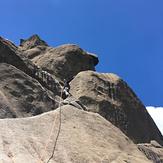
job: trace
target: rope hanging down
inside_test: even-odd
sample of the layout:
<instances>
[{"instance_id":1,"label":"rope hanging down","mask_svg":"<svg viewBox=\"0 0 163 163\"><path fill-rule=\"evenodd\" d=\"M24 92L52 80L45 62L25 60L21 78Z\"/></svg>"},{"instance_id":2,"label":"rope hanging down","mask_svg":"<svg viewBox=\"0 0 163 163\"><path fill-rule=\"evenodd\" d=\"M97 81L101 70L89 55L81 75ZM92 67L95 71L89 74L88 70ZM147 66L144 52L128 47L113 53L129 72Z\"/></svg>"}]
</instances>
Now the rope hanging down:
<instances>
[{"instance_id":1,"label":"rope hanging down","mask_svg":"<svg viewBox=\"0 0 163 163\"><path fill-rule=\"evenodd\" d=\"M59 136L61 129L61 122L62 120L61 117L62 119L61 114L61 102L62 92L64 91L61 91L60 101L59 106L59 127L58 132L56 138L56 140L54 144L52 154L48 160L47 163L49 163L49 161L53 158L56 147L58 138L59 138Z\"/></svg>"},{"instance_id":2,"label":"rope hanging down","mask_svg":"<svg viewBox=\"0 0 163 163\"><path fill-rule=\"evenodd\" d=\"M61 90L61 93L59 105L59 126L56 138L54 144L51 156L49 158L46 162L47 163L49 163L52 158L53 158L57 143L57 139L58 140L61 129L61 102L62 98L63 90ZM44 151L45 153L44 154L40 159L40 163L44 163L43 160L44 157L47 150L48 145L51 137L53 133L56 121L56 116L53 122L53 125L51 129L49 137L45 146Z\"/></svg>"}]
</instances>

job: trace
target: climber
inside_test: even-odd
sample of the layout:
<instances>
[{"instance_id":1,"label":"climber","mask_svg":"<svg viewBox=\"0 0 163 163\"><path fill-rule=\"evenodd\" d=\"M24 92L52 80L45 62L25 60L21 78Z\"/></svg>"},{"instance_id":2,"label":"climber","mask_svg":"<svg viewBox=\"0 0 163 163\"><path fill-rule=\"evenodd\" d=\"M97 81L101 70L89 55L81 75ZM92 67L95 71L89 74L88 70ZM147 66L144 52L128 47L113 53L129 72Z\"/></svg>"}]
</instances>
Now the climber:
<instances>
[{"instance_id":1,"label":"climber","mask_svg":"<svg viewBox=\"0 0 163 163\"><path fill-rule=\"evenodd\" d=\"M68 81L65 79L64 80L63 91L62 98L65 99L70 95L69 90L70 90L70 86Z\"/></svg>"},{"instance_id":2,"label":"climber","mask_svg":"<svg viewBox=\"0 0 163 163\"><path fill-rule=\"evenodd\" d=\"M51 81L52 79L51 75L47 72L47 84L50 85L51 85Z\"/></svg>"}]
</instances>

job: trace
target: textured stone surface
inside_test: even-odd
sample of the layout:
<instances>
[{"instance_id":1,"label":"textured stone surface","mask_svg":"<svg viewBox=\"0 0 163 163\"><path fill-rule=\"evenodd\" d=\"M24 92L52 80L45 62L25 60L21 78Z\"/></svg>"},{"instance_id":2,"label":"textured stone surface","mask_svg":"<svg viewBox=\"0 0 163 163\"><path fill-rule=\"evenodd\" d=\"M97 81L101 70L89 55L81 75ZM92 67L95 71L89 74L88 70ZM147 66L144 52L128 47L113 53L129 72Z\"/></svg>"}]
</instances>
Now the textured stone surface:
<instances>
[{"instance_id":1,"label":"textured stone surface","mask_svg":"<svg viewBox=\"0 0 163 163\"><path fill-rule=\"evenodd\" d=\"M33 73L33 66L31 62L26 58L22 56L20 56L20 52L19 52L17 47L7 40L4 39L0 37L0 63L7 63L12 65L16 67L29 75L32 75Z\"/></svg>"},{"instance_id":2,"label":"textured stone surface","mask_svg":"<svg viewBox=\"0 0 163 163\"><path fill-rule=\"evenodd\" d=\"M62 101L62 105L70 105L82 110L88 111L87 107L83 105L80 101L72 96L67 97L65 100Z\"/></svg>"},{"instance_id":3,"label":"textured stone surface","mask_svg":"<svg viewBox=\"0 0 163 163\"><path fill-rule=\"evenodd\" d=\"M0 89L0 119L7 117L8 118L15 118L16 116L13 111L13 109L10 103L2 91Z\"/></svg>"},{"instance_id":4,"label":"textured stone surface","mask_svg":"<svg viewBox=\"0 0 163 163\"><path fill-rule=\"evenodd\" d=\"M98 64L98 60L97 56L94 55L85 51L78 46L77 45L67 44L68 45L64 45L54 48L42 46L38 46L34 48L24 51L23 55L28 57L33 63L57 77L62 80L64 79L71 80L78 72L88 70L95 70L95 66Z\"/></svg>"},{"instance_id":5,"label":"textured stone surface","mask_svg":"<svg viewBox=\"0 0 163 163\"><path fill-rule=\"evenodd\" d=\"M155 142L152 142L152 152L151 147L147 149L147 144L138 144L139 151L137 145L133 144L130 138L136 143L149 142L154 139L163 144L162 136L142 103L124 81L114 74L102 74L94 72L95 67L98 63L98 59L96 55L87 52L76 45L69 44L53 48L48 46L46 42L40 39L38 35L34 35L26 40L22 40L19 47L15 46L11 41L0 37L0 120L0 126L1 130L0 135L0 162L6 163L41 162L41 157L45 162L49 158L52 152L59 129L60 130L60 133L52 162L68 163L72 162L85 163L108 163L113 162L117 163L130 162L134 163L141 162L141 163L155 161L162 158L162 147ZM62 93L63 79L71 80L71 96L64 100L59 97ZM62 109L62 119L59 118L60 109L37 116L35 115L55 109L59 106L59 102L61 102ZM54 121L55 119L54 128L45 154L44 150ZM157 152L153 150L153 147L157 148ZM60 129L60 119L62 124ZM27 118L19 118L21 117L29 117Z\"/></svg>"},{"instance_id":6,"label":"textured stone surface","mask_svg":"<svg viewBox=\"0 0 163 163\"><path fill-rule=\"evenodd\" d=\"M37 46L48 46L48 45L45 41L41 40L41 38L36 34L34 35L29 38L25 40L26 39L21 39L20 42L20 47L18 47L22 50L32 49L33 48Z\"/></svg>"},{"instance_id":7,"label":"textured stone surface","mask_svg":"<svg viewBox=\"0 0 163 163\"><path fill-rule=\"evenodd\" d=\"M71 82L71 87L70 91L72 95L80 100L82 104L86 105L90 111L98 113L118 127L126 134L136 143L145 142L149 142L154 139L158 141L159 143L163 144L163 138L160 132L144 106L134 93L124 81L114 74L101 74L96 72L90 71L80 72Z\"/></svg>"},{"instance_id":8,"label":"textured stone surface","mask_svg":"<svg viewBox=\"0 0 163 163\"><path fill-rule=\"evenodd\" d=\"M163 163L163 150L162 146L160 146L157 142L153 141L149 144L138 144L138 146L139 150L143 152L147 157L147 158L155 163Z\"/></svg>"},{"instance_id":9,"label":"textured stone surface","mask_svg":"<svg viewBox=\"0 0 163 163\"><path fill-rule=\"evenodd\" d=\"M58 102L57 104L53 98L47 93L46 89L41 86L39 82L18 69L10 65L4 63L0 63L0 99L2 99L0 102L0 118L21 117L32 116L43 113L44 112L52 110L58 107Z\"/></svg>"},{"instance_id":10,"label":"textured stone surface","mask_svg":"<svg viewBox=\"0 0 163 163\"><path fill-rule=\"evenodd\" d=\"M22 71L33 78L39 81L41 85L50 90L56 95L59 95L61 91L60 89L61 89L55 76L50 74L33 64L26 56L22 55L23 51L18 49L17 47L7 40L4 39L0 37L0 63L7 63L13 66Z\"/></svg>"},{"instance_id":11,"label":"textured stone surface","mask_svg":"<svg viewBox=\"0 0 163 163\"><path fill-rule=\"evenodd\" d=\"M58 137L53 159L49 163L106 163L112 162L121 163L131 162L132 163L151 163L147 159L144 154L139 151L136 145L135 145L117 128L97 114L85 112L68 105L63 107L62 108L62 115L61 128L60 133ZM47 162L52 153L53 147L56 140L56 136L58 132L60 119L59 118L59 110L57 110L34 117L30 118L16 119L8 119L0 120L0 126L1 130L0 135L0 162L7 163L13 163L11 162L20 163L32 163L41 162L40 159L43 158L43 162ZM54 129L50 138L49 139L50 130L55 120ZM48 145L45 152L45 147L47 143Z\"/></svg>"}]
</instances>

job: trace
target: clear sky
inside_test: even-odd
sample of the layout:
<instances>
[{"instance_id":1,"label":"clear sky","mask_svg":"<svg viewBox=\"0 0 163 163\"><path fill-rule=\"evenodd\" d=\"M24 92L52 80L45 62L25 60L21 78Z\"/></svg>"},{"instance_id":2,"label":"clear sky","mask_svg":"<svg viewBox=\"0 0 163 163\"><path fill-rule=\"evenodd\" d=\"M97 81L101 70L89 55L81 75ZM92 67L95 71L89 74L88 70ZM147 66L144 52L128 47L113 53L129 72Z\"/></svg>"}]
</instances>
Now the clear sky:
<instances>
[{"instance_id":1,"label":"clear sky","mask_svg":"<svg viewBox=\"0 0 163 163\"><path fill-rule=\"evenodd\" d=\"M4 0L0 2L1 9L0 12L0 35L9 39L18 44L20 38L27 38L31 35L36 33L51 46L57 46L66 43L74 43L79 45L86 50L95 53L99 56L100 62L97 67L97 71L104 72L112 72L117 74L123 78L132 88L143 102L146 105L159 106L163 106L163 0Z\"/></svg>"}]
</instances>

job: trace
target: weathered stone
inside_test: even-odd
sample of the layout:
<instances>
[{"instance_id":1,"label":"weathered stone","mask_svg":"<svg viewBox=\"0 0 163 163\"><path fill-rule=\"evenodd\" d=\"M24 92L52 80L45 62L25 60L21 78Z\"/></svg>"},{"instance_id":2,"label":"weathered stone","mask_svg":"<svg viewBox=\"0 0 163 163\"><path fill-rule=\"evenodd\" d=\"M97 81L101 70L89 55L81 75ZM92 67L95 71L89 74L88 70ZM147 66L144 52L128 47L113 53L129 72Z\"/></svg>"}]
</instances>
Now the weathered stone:
<instances>
[{"instance_id":1,"label":"weathered stone","mask_svg":"<svg viewBox=\"0 0 163 163\"><path fill-rule=\"evenodd\" d=\"M112 162L121 163L129 162L136 163L150 163L151 161L147 160L144 154L138 150L137 146L132 143L121 131L103 118L97 114L85 112L75 108L75 107L68 105L61 108L61 122L60 119L60 110L58 109L54 111L43 114L32 118L15 119L10 119L0 120L0 126L1 130L0 135L0 162L30 163L43 162L47 162L52 154L54 148L54 154L52 158L49 163L94 163L108 163ZM60 130L58 140L57 138L58 132ZM51 135L51 129L53 130ZM61 123L61 129L60 126L60 121ZM54 128L51 127L54 125Z\"/></svg>"},{"instance_id":2,"label":"weathered stone","mask_svg":"<svg viewBox=\"0 0 163 163\"><path fill-rule=\"evenodd\" d=\"M10 65L4 63L0 63L0 99L2 99L0 102L0 118L23 117L32 116L46 112L54 109L58 107L58 103L55 102L55 98L50 95L46 89L41 86L39 82L18 69Z\"/></svg>"},{"instance_id":3,"label":"weathered stone","mask_svg":"<svg viewBox=\"0 0 163 163\"><path fill-rule=\"evenodd\" d=\"M139 150L143 152L149 160L153 161L153 163L163 163L163 149L157 142L153 141L149 144L138 144L138 146Z\"/></svg>"},{"instance_id":4,"label":"weathered stone","mask_svg":"<svg viewBox=\"0 0 163 163\"><path fill-rule=\"evenodd\" d=\"M55 76L59 79L63 80L64 79L71 80L78 72L88 70L95 70L95 66L98 64L98 60L97 56L94 55L85 51L78 46L76 45L66 44L68 45L64 45L54 48L42 46L38 46L32 49L31 49L24 51L23 55L28 57L33 63Z\"/></svg>"},{"instance_id":5,"label":"weathered stone","mask_svg":"<svg viewBox=\"0 0 163 163\"><path fill-rule=\"evenodd\" d=\"M9 42L9 41L2 38L0 38L0 63L7 63L11 65L12 65L25 73L33 78L37 79L40 83L41 85L50 90L56 95L60 95L61 89L61 87L59 83L54 75L53 76L32 63L30 60L23 55L21 55L22 51L18 50L16 46Z\"/></svg>"},{"instance_id":6,"label":"weathered stone","mask_svg":"<svg viewBox=\"0 0 163 163\"><path fill-rule=\"evenodd\" d=\"M13 110L11 105L10 104L10 103L4 94L1 90L0 88L0 119L2 119L6 117L9 118L16 118L16 115Z\"/></svg>"},{"instance_id":7,"label":"weathered stone","mask_svg":"<svg viewBox=\"0 0 163 163\"><path fill-rule=\"evenodd\" d=\"M70 92L74 97L79 99L82 104L86 105L89 110L90 111L98 113L118 127L136 143L146 142L150 142L150 140L157 140L161 144L163 144L163 138L160 132L151 117L148 113L145 107L135 94L124 81L114 74L101 74L96 72L90 71L84 71L86 72L81 72L72 80Z\"/></svg>"},{"instance_id":8,"label":"weathered stone","mask_svg":"<svg viewBox=\"0 0 163 163\"><path fill-rule=\"evenodd\" d=\"M72 96L67 97L64 101L63 99L62 103L64 105L71 105L79 109L83 110L88 111L87 107L83 105L80 101Z\"/></svg>"},{"instance_id":9,"label":"weathered stone","mask_svg":"<svg viewBox=\"0 0 163 163\"><path fill-rule=\"evenodd\" d=\"M8 40L0 37L0 126L1 130L0 135L0 162L12 162L21 163L42 161L46 163L51 154L55 145L54 156L50 162L60 162L64 163L71 162L77 162L81 163L86 162L90 163L95 162L105 163L112 162L120 163L125 162L140 163L152 162L146 158L158 156L160 159L160 154L153 154L145 155L137 149L137 145L133 144L130 138L135 142L148 142L153 139L157 140L162 145L162 136L142 103L124 81L114 74L100 74L95 72L95 67L98 63L98 58L93 54L87 52L76 45L72 45L68 44L54 48L50 47L36 35L35 35L26 40L21 39L21 45L18 47ZM63 101L60 97L62 94L63 79L72 80L70 96ZM161 146L155 142L151 142L152 147L162 150ZM60 106L62 110L59 108L55 111L37 116L35 115L55 109ZM16 118L18 119L7 119L1 120L4 118ZM51 131L53 124L55 129ZM124 133L120 132L119 127ZM19 118L20 117L27 117L29 118ZM30 118L28 116L36 116ZM100 113L104 118L99 115Z\"/></svg>"},{"instance_id":10,"label":"weathered stone","mask_svg":"<svg viewBox=\"0 0 163 163\"><path fill-rule=\"evenodd\" d=\"M20 56L18 50L17 52L17 47L12 44L8 41L0 37L0 63L7 63L12 65L16 67L21 70L30 75L32 75L32 68L31 68L32 66L30 65L30 61L25 58Z\"/></svg>"},{"instance_id":11,"label":"weathered stone","mask_svg":"<svg viewBox=\"0 0 163 163\"><path fill-rule=\"evenodd\" d=\"M18 47L22 50L32 49L33 48L39 46L48 46L48 45L45 41L41 40L39 36L36 34L32 36L26 40L24 39L20 39L20 47Z\"/></svg>"}]
</instances>

